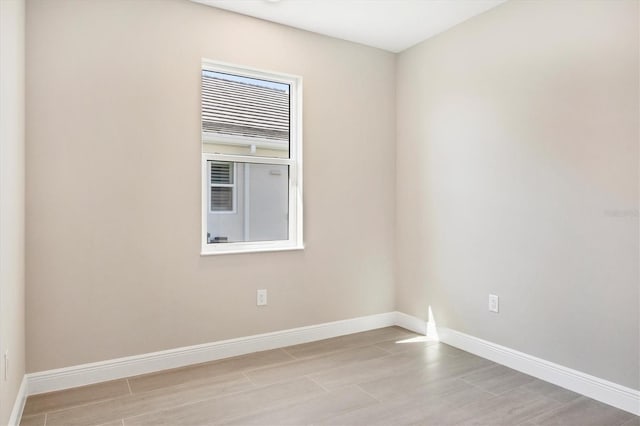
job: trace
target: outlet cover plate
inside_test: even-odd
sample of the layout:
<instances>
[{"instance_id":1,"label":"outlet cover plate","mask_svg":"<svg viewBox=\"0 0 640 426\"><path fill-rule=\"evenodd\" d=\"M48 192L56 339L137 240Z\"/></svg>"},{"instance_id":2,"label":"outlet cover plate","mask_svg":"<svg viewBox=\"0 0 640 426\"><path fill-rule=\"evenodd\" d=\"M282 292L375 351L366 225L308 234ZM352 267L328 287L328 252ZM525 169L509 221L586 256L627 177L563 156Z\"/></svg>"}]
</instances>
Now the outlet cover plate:
<instances>
[{"instance_id":1,"label":"outlet cover plate","mask_svg":"<svg viewBox=\"0 0 640 426\"><path fill-rule=\"evenodd\" d=\"M488 308L490 312L498 313L499 311L499 297L496 295L490 294L489 297L489 301Z\"/></svg>"},{"instance_id":2,"label":"outlet cover plate","mask_svg":"<svg viewBox=\"0 0 640 426\"><path fill-rule=\"evenodd\" d=\"M267 304L267 290L265 289L258 289L257 292L257 297L256 302L257 306L266 306Z\"/></svg>"}]
</instances>

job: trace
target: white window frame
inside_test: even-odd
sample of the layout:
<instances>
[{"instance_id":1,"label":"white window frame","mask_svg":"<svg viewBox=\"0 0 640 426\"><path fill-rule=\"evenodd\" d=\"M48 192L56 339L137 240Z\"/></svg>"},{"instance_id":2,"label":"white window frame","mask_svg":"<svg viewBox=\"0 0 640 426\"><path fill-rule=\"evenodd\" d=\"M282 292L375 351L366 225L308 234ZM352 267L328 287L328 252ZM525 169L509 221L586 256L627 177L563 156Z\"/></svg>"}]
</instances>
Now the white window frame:
<instances>
[{"instance_id":1,"label":"white window frame","mask_svg":"<svg viewBox=\"0 0 640 426\"><path fill-rule=\"evenodd\" d=\"M237 163L231 163L232 171L232 184L223 184L211 183L211 174L210 167L207 161L207 173L209 176L208 185L209 183L208 202L209 213L214 214L237 214L237 185L236 187L237 179ZM211 187L225 187L232 188L232 210L215 210L211 209L212 205L211 198Z\"/></svg>"},{"instance_id":2,"label":"white window frame","mask_svg":"<svg viewBox=\"0 0 640 426\"><path fill-rule=\"evenodd\" d=\"M302 191L303 185L302 158L302 77L240 66L206 59L202 59L201 71L205 70L225 73L283 83L290 85L290 127L289 158L283 158L237 155L202 153L201 164L202 179L201 184L202 203L201 210L202 214L201 231L201 256L210 255L290 250L297 250L304 249L303 236L303 204ZM268 241L239 242L208 244L207 240L210 188L207 163L208 160L219 161L229 161L237 163L252 163L282 165L289 166L288 199L288 240ZM234 173L238 166L234 165ZM204 142L201 137L200 144Z\"/></svg>"}]
</instances>

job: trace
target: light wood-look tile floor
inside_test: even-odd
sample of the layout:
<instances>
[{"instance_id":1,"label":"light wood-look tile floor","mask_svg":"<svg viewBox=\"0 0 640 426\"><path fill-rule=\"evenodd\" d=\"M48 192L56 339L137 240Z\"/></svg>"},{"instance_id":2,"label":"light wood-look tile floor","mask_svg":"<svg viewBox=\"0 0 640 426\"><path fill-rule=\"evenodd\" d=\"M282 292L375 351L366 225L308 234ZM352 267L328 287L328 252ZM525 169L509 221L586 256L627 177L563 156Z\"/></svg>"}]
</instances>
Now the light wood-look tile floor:
<instances>
[{"instance_id":1,"label":"light wood-look tile floor","mask_svg":"<svg viewBox=\"0 0 640 426\"><path fill-rule=\"evenodd\" d=\"M587 426L640 425L638 417L441 343L426 342L417 335L395 326L281 349L262 352L179 369L139 376L63 391L28 397L21 424L25 426L84 425L120 426L147 425L208 425L215 424L238 425L395 425L410 424L433 425L566 425Z\"/></svg>"}]
</instances>

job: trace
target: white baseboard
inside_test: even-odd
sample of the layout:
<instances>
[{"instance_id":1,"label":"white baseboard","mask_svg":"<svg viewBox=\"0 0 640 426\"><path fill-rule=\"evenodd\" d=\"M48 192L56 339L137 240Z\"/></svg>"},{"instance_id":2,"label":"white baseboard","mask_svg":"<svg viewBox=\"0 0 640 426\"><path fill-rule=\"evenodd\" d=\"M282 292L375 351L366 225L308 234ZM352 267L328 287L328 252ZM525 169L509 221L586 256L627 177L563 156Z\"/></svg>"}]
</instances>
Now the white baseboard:
<instances>
[{"instance_id":1,"label":"white baseboard","mask_svg":"<svg viewBox=\"0 0 640 426\"><path fill-rule=\"evenodd\" d=\"M226 358L261 351L283 347L380 328L396 325L396 312L389 312L373 315L268 333L144 354L28 374L28 393L31 395L76 387L143 374Z\"/></svg>"},{"instance_id":2,"label":"white baseboard","mask_svg":"<svg viewBox=\"0 0 640 426\"><path fill-rule=\"evenodd\" d=\"M630 388L563 366L469 335L447 328L438 328L440 341L450 345L540 379L554 384L626 411L636 415L640 415L640 391Z\"/></svg>"},{"instance_id":3,"label":"white baseboard","mask_svg":"<svg viewBox=\"0 0 640 426\"><path fill-rule=\"evenodd\" d=\"M29 374L25 375L11 418L19 420L26 396L81 386L174 368L303 343L396 325L424 335L436 328L434 324L400 312L390 312L379 314L256 335L115 359ZM629 412L640 416L640 392L515 350L446 328L438 328L437 332L442 342L469 352Z\"/></svg>"},{"instance_id":4,"label":"white baseboard","mask_svg":"<svg viewBox=\"0 0 640 426\"><path fill-rule=\"evenodd\" d=\"M18 426L20 422L26 401L28 394L28 381L26 376L23 376L18 392L15 399L8 423L9 426Z\"/></svg>"},{"instance_id":5,"label":"white baseboard","mask_svg":"<svg viewBox=\"0 0 640 426\"><path fill-rule=\"evenodd\" d=\"M401 327L419 334L426 335L428 323L424 320L418 318L401 312L395 312L395 325Z\"/></svg>"}]
</instances>

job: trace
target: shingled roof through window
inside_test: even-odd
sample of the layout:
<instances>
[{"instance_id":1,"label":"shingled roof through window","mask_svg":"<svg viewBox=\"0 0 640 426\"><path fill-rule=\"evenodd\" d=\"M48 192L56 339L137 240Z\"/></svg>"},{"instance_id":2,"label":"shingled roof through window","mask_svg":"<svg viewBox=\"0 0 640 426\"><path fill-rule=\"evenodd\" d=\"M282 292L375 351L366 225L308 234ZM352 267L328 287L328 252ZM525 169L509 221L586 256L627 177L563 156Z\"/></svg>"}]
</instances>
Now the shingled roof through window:
<instances>
[{"instance_id":1,"label":"shingled roof through window","mask_svg":"<svg viewBox=\"0 0 640 426\"><path fill-rule=\"evenodd\" d=\"M202 75L202 131L204 132L236 137L268 139L277 142L289 142L289 91L266 87L241 81L236 81L220 78L211 73L204 71Z\"/></svg>"}]
</instances>

